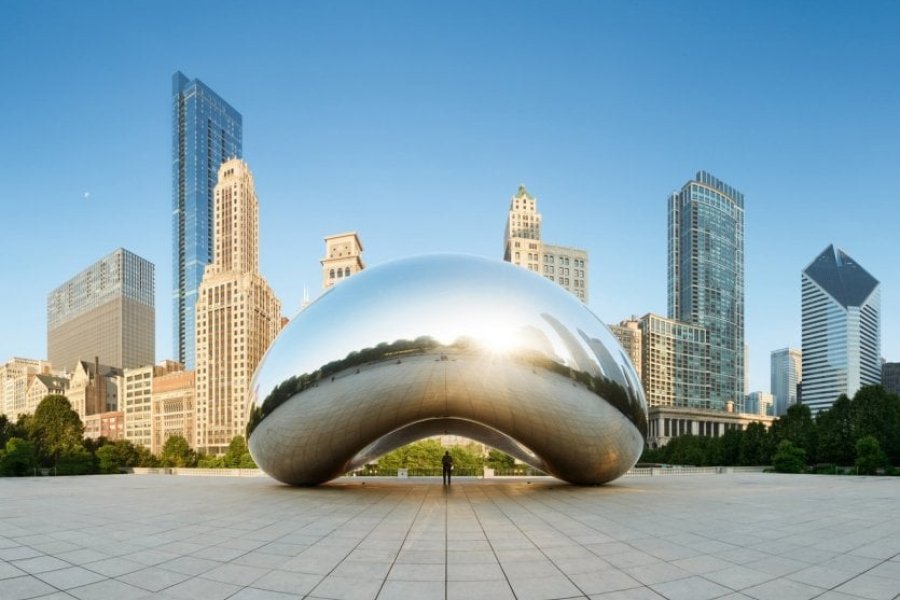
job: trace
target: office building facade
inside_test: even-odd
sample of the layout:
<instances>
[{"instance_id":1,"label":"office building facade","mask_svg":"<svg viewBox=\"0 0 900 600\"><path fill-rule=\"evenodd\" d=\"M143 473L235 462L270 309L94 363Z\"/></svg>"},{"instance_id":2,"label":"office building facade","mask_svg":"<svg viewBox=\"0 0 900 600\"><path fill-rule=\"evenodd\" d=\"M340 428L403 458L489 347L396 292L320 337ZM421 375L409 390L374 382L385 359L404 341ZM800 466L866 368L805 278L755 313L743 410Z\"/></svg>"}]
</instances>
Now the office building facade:
<instances>
[{"instance_id":1,"label":"office building facade","mask_svg":"<svg viewBox=\"0 0 900 600\"><path fill-rule=\"evenodd\" d=\"M195 358L195 308L199 286L206 266L213 259L213 191L216 184L219 166L228 159L242 157L242 115L198 79L190 80L179 71L173 75L172 98L172 174L173 196L172 201L173 333L174 357L190 369Z\"/></svg>"},{"instance_id":2,"label":"office building facade","mask_svg":"<svg viewBox=\"0 0 900 600\"><path fill-rule=\"evenodd\" d=\"M542 272L547 279L554 281L562 287L586 303L589 299L587 274L588 270L588 253L581 249L542 243L541 254L542 258Z\"/></svg>"},{"instance_id":3,"label":"office building facade","mask_svg":"<svg viewBox=\"0 0 900 600\"><path fill-rule=\"evenodd\" d=\"M196 311L196 448L211 454L224 454L233 436L243 435L248 417L248 398L250 381L259 362L281 327L281 305L274 293L259 272L259 232L258 203L252 174L244 160L232 159L221 165L215 190L214 243L214 260L206 269L200 288Z\"/></svg>"},{"instance_id":4,"label":"office building facade","mask_svg":"<svg viewBox=\"0 0 900 600\"><path fill-rule=\"evenodd\" d=\"M900 394L900 363L896 362L886 362L882 364L882 373L881 378L882 386L888 391L893 393Z\"/></svg>"},{"instance_id":5,"label":"office building facade","mask_svg":"<svg viewBox=\"0 0 900 600\"><path fill-rule=\"evenodd\" d=\"M685 407L695 409L712 409L710 394L710 346L705 328L649 313L640 319L642 342L641 378L648 406Z\"/></svg>"},{"instance_id":6,"label":"office building facade","mask_svg":"<svg viewBox=\"0 0 900 600\"><path fill-rule=\"evenodd\" d=\"M880 325L881 295L879 282L851 257L841 250L830 245L801 273L802 316L802 403L808 405L814 414L830 407L840 394L845 394L851 397L863 386L877 384L881 382L881 354Z\"/></svg>"},{"instance_id":7,"label":"office building facade","mask_svg":"<svg viewBox=\"0 0 900 600\"><path fill-rule=\"evenodd\" d=\"M670 196L668 204L668 317L707 329L710 352L710 387L709 404L712 409L724 410L729 402L738 407L744 398L744 195L703 170L692 180L686 183L680 191Z\"/></svg>"},{"instance_id":8,"label":"office building facade","mask_svg":"<svg viewBox=\"0 0 900 600\"><path fill-rule=\"evenodd\" d=\"M120 395L119 410L123 414L124 422L124 438L135 444L150 448L152 444L152 392L154 379L166 374L182 370L181 364L167 360L155 365L150 365L132 369L126 369L123 374L123 389Z\"/></svg>"},{"instance_id":9,"label":"office building facade","mask_svg":"<svg viewBox=\"0 0 900 600\"><path fill-rule=\"evenodd\" d=\"M98 261L51 292L47 300L48 359L56 370L71 372L80 361L92 361L98 356L100 363L120 369L152 364L155 359L155 295L154 264L127 250L120 248Z\"/></svg>"},{"instance_id":10,"label":"office building facade","mask_svg":"<svg viewBox=\"0 0 900 600\"><path fill-rule=\"evenodd\" d=\"M323 289L327 289L364 269L365 265L362 259L363 246L356 232L349 232L325 237L325 256L321 261L323 273Z\"/></svg>"},{"instance_id":11,"label":"office building facade","mask_svg":"<svg viewBox=\"0 0 900 600\"><path fill-rule=\"evenodd\" d=\"M743 412L750 415L773 416L774 408L774 397L771 393L760 391L756 391L748 394L745 403Z\"/></svg>"},{"instance_id":12,"label":"office building facade","mask_svg":"<svg viewBox=\"0 0 900 600\"><path fill-rule=\"evenodd\" d=\"M774 399L774 416L780 416L785 415L789 407L797 402L797 389L802 377L802 354L799 349L791 348L783 348L771 352L770 391Z\"/></svg>"}]
</instances>

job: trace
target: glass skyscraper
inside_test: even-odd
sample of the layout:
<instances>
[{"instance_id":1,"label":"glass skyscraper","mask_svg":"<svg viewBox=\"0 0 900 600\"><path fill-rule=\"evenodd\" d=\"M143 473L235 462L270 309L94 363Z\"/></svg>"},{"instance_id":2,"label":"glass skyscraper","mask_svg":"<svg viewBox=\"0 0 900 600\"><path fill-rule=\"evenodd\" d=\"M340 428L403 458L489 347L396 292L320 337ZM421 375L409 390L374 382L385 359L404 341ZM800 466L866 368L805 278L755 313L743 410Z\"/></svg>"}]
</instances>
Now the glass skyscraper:
<instances>
[{"instance_id":1,"label":"glass skyscraper","mask_svg":"<svg viewBox=\"0 0 900 600\"><path fill-rule=\"evenodd\" d=\"M684 322L705 327L708 333L710 376L709 408L723 410L731 401L738 412L743 407L744 393L744 195L705 171L699 171L694 179L686 183L680 191L670 196L668 206L668 317Z\"/></svg>"},{"instance_id":2,"label":"glass skyscraper","mask_svg":"<svg viewBox=\"0 0 900 600\"><path fill-rule=\"evenodd\" d=\"M198 79L190 80L179 71L173 75L172 101L173 118L172 157L173 197L172 210L173 258L173 355L189 369L193 369L195 358L195 309L198 289L203 277L205 267L212 261L213 243L213 193L217 180L219 166L228 159L242 157L242 115Z\"/></svg>"},{"instance_id":3,"label":"glass skyscraper","mask_svg":"<svg viewBox=\"0 0 900 600\"><path fill-rule=\"evenodd\" d=\"M847 254L830 244L802 273L802 389L801 402L809 406L814 414L830 407L840 394L846 394L852 397L860 387L879 383L881 379L880 336L880 283Z\"/></svg>"},{"instance_id":4,"label":"glass skyscraper","mask_svg":"<svg viewBox=\"0 0 900 600\"><path fill-rule=\"evenodd\" d=\"M800 350L792 348L784 348L771 352L770 362L771 366L770 391L774 398L774 416L783 416L789 407L797 402L797 384L802 380L802 354Z\"/></svg>"}]
</instances>

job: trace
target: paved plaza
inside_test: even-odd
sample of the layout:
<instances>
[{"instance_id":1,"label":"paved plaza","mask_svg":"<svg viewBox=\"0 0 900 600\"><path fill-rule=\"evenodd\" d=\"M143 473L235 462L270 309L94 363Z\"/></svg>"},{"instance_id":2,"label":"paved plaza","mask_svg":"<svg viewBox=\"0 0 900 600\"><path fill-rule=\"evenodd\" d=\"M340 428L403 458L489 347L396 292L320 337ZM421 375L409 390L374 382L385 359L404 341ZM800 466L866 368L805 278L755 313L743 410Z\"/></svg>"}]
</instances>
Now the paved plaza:
<instances>
[{"instance_id":1,"label":"paved plaza","mask_svg":"<svg viewBox=\"0 0 900 600\"><path fill-rule=\"evenodd\" d=\"M436 478L406 480L346 478L316 489L289 488L266 478L141 475L0 479L0 599L63 598L128 600L149 597L187 600L374 599L555 599L559 598L704 600L713 598L775 600L805 599L900 598L900 479L753 474L624 477L604 487L578 488L547 478L504 480L460 479L447 491Z\"/></svg>"}]
</instances>

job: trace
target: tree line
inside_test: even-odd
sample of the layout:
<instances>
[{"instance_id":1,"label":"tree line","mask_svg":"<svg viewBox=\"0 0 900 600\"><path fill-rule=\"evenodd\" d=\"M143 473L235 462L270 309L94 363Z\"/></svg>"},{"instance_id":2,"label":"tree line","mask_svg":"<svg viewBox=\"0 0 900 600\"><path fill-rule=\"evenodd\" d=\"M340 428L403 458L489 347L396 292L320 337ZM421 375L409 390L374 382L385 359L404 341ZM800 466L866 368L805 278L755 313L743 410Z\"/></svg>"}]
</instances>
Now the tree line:
<instances>
[{"instance_id":1,"label":"tree line","mask_svg":"<svg viewBox=\"0 0 900 600\"><path fill-rule=\"evenodd\" d=\"M445 451L449 451L453 459L454 474L458 476L482 476L484 468L493 468L497 474L532 474L534 470L524 465L517 465L512 457L496 449L489 449L486 456L482 453L480 445L474 443L446 448L436 439L424 439L396 449L382 456L376 462L356 471L360 475L374 475L395 476L399 468L406 468L410 476L440 475L442 467L441 460Z\"/></svg>"},{"instance_id":2,"label":"tree line","mask_svg":"<svg viewBox=\"0 0 900 600\"><path fill-rule=\"evenodd\" d=\"M64 395L49 395L43 399L32 415L21 415L14 423L4 415L0 415L0 476L17 476L34 475L42 471L57 475L76 475L102 473L118 473L125 467L196 467L219 468L255 468L244 438L238 435L231 442L225 455L217 457L196 453L182 435L168 437L158 457L145 447L126 440L111 441L102 437L97 439L85 438L83 423Z\"/></svg>"},{"instance_id":3,"label":"tree line","mask_svg":"<svg viewBox=\"0 0 900 600\"><path fill-rule=\"evenodd\" d=\"M784 416L776 419L768 430L762 423L753 422L744 430L729 430L720 438L684 435L673 438L663 447L645 450L640 462L651 463L688 464L700 466L770 466L781 472L800 472L812 468L819 471L836 471L838 467L855 467L862 474L893 473L893 465L900 465L900 397L879 386L862 387L852 398L842 394L830 408L821 412L814 418L808 406L801 404L792 405Z\"/></svg>"}]
</instances>

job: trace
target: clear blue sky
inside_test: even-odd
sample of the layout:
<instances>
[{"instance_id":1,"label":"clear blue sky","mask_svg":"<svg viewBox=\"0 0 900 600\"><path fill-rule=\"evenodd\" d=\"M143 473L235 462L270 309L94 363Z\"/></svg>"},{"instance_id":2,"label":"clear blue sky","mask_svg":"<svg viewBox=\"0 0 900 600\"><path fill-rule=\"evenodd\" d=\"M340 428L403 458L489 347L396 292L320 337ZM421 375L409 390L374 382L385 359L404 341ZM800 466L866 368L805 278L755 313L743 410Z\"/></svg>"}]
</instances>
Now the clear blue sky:
<instances>
[{"instance_id":1,"label":"clear blue sky","mask_svg":"<svg viewBox=\"0 0 900 600\"><path fill-rule=\"evenodd\" d=\"M895 232L900 216L900 4L888 2L458 2L213 2L83 2L5 1L0 39L0 182L2 186L0 358L46 356L46 295L51 289L121 245L156 263L158 358L171 356L171 75L176 69L203 80L244 115L244 155L254 172L261 206L261 268L292 317L301 303L303 285L319 290L323 235L358 229L369 265L420 252L456 251L500 258L508 201L521 182L538 198L546 241L589 249L591 308L607 323L650 311L666 313L666 197L703 168L746 193L746 326L751 355L751 389L769 390L769 351L800 342L800 271L831 242L839 245L883 283L883 356L900 361L900 279Z\"/></svg>"}]
</instances>

